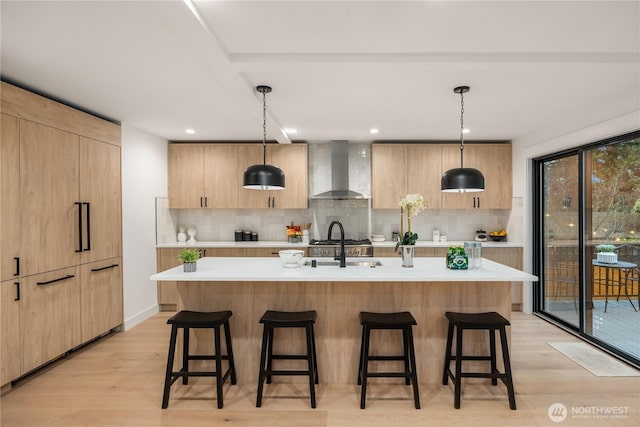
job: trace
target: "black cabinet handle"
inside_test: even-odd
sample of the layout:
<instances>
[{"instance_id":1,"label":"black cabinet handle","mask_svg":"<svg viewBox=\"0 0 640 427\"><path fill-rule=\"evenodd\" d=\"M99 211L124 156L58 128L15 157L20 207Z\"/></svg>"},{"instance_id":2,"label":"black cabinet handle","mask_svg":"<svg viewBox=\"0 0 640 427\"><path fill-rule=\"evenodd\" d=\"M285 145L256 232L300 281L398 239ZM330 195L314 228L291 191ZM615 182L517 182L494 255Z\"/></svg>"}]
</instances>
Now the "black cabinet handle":
<instances>
[{"instance_id":1,"label":"black cabinet handle","mask_svg":"<svg viewBox=\"0 0 640 427\"><path fill-rule=\"evenodd\" d=\"M48 285L57 282L67 280L76 276L72 275L66 275L66 276L48 281L42 282L37 282L37 285L41 286L44 285Z\"/></svg>"},{"instance_id":2,"label":"black cabinet handle","mask_svg":"<svg viewBox=\"0 0 640 427\"><path fill-rule=\"evenodd\" d=\"M18 282L14 282L14 285L16 285L16 298L15 296L14 301L19 301L20 299L20 283Z\"/></svg>"},{"instance_id":3,"label":"black cabinet handle","mask_svg":"<svg viewBox=\"0 0 640 427\"><path fill-rule=\"evenodd\" d=\"M112 264L112 265L99 268L91 269L91 272L96 272L113 268L120 266L117 264Z\"/></svg>"},{"instance_id":4,"label":"black cabinet handle","mask_svg":"<svg viewBox=\"0 0 640 427\"><path fill-rule=\"evenodd\" d=\"M200 197L200 206L202 209L203 205L203 197Z\"/></svg>"},{"instance_id":5,"label":"black cabinet handle","mask_svg":"<svg viewBox=\"0 0 640 427\"><path fill-rule=\"evenodd\" d=\"M477 207L480 208L480 197L478 197L477 200Z\"/></svg>"},{"instance_id":6,"label":"black cabinet handle","mask_svg":"<svg viewBox=\"0 0 640 427\"><path fill-rule=\"evenodd\" d=\"M208 207L208 198L206 195L204 198L204 207Z\"/></svg>"},{"instance_id":7,"label":"black cabinet handle","mask_svg":"<svg viewBox=\"0 0 640 427\"><path fill-rule=\"evenodd\" d=\"M275 208L275 196L273 196L272 199L272 206L270 207Z\"/></svg>"},{"instance_id":8,"label":"black cabinet handle","mask_svg":"<svg viewBox=\"0 0 640 427\"><path fill-rule=\"evenodd\" d=\"M14 257L14 259L16 262L16 273L15 271L14 276L19 276L20 274L20 258L18 257Z\"/></svg>"},{"instance_id":9,"label":"black cabinet handle","mask_svg":"<svg viewBox=\"0 0 640 427\"><path fill-rule=\"evenodd\" d=\"M87 234L87 247L82 249L84 250L82 251L90 251L91 249L91 230L90 217L91 219L90 210L90 203L88 202L84 202L83 205L86 205L86 212Z\"/></svg>"},{"instance_id":10,"label":"black cabinet handle","mask_svg":"<svg viewBox=\"0 0 640 427\"><path fill-rule=\"evenodd\" d=\"M74 202L76 203L74 204L78 206L78 220L79 244L78 249L75 250L75 252L82 252L83 248L83 236L82 215L82 203L80 202Z\"/></svg>"}]
</instances>

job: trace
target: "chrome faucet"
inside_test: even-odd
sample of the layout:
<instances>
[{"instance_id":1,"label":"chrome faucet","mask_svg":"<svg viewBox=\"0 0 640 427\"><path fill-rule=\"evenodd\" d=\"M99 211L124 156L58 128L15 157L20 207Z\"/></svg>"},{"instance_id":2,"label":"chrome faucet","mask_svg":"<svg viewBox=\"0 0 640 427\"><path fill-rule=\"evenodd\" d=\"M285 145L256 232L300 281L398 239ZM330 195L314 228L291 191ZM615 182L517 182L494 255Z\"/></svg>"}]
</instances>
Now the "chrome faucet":
<instances>
[{"instance_id":1,"label":"chrome faucet","mask_svg":"<svg viewBox=\"0 0 640 427\"><path fill-rule=\"evenodd\" d=\"M334 259L340 261L340 267L342 268L346 267L345 243L344 230L342 224L338 221L331 221L328 231L328 240L331 240L333 226L336 225L340 228L340 254L335 256Z\"/></svg>"}]
</instances>

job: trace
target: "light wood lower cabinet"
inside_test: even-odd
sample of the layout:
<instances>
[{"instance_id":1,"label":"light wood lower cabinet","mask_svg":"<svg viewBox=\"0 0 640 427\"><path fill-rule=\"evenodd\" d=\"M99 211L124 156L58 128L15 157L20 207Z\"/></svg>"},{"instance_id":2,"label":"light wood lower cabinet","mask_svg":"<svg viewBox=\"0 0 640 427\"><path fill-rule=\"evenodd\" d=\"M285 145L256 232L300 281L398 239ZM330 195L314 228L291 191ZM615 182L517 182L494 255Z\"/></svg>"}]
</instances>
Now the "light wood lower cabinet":
<instances>
[{"instance_id":1,"label":"light wood lower cabinet","mask_svg":"<svg viewBox=\"0 0 640 427\"><path fill-rule=\"evenodd\" d=\"M81 323L80 286L79 267L73 267L22 278L21 285L22 359L22 372L26 373L53 359L58 357L81 343Z\"/></svg>"},{"instance_id":2,"label":"light wood lower cabinet","mask_svg":"<svg viewBox=\"0 0 640 427\"><path fill-rule=\"evenodd\" d=\"M21 344L20 339L21 335L20 314L21 299L20 290L20 282L16 280L7 280L0 283L0 350L0 386L21 375Z\"/></svg>"},{"instance_id":3,"label":"light wood lower cabinet","mask_svg":"<svg viewBox=\"0 0 640 427\"><path fill-rule=\"evenodd\" d=\"M80 267L80 273L81 283L80 287L81 301L81 339L83 343L107 332L123 323L123 300L122 277L122 258L118 257L102 261L85 264Z\"/></svg>"},{"instance_id":4,"label":"light wood lower cabinet","mask_svg":"<svg viewBox=\"0 0 640 427\"><path fill-rule=\"evenodd\" d=\"M20 275L19 269L21 220L20 209L20 151L18 122L17 118L2 114L0 126L1 135L0 140L0 192L2 199L0 203L0 255L0 281L11 279Z\"/></svg>"}]
</instances>

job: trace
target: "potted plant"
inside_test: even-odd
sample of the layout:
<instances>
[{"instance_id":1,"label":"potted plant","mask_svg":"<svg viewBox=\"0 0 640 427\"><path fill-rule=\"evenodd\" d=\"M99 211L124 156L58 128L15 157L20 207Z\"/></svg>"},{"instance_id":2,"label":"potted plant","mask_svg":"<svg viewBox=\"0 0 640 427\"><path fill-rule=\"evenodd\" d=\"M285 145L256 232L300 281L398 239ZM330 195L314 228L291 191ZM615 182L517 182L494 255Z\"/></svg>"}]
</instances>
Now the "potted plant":
<instances>
[{"instance_id":1,"label":"potted plant","mask_svg":"<svg viewBox=\"0 0 640 427\"><path fill-rule=\"evenodd\" d=\"M416 215L427 207L422 196L419 194L407 194L399 203L401 211L400 233L397 240L395 250L401 249L402 261L403 267L413 267L413 258L414 246L418 238L418 234L411 231L411 217ZM407 219L407 231L404 233L404 217L406 213Z\"/></svg>"},{"instance_id":2,"label":"potted plant","mask_svg":"<svg viewBox=\"0 0 640 427\"><path fill-rule=\"evenodd\" d=\"M617 246L609 244L600 244L596 246L596 250L598 251L597 256L597 261L602 263L615 264L618 262L617 255L614 251L615 251Z\"/></svg>"},{"instance_id":3,"label":"potted plant","mask_svg":"<svg viewBox=\"0 0 640 427\"><path fill-rule=\"evenodd\" d=\"M196 249L184 249L179 253L178 258L183 264L183 268L184 272L194 272L197 270L197 266L196 262L199 258L199 251Z\"/></svg>"}]
</instances>

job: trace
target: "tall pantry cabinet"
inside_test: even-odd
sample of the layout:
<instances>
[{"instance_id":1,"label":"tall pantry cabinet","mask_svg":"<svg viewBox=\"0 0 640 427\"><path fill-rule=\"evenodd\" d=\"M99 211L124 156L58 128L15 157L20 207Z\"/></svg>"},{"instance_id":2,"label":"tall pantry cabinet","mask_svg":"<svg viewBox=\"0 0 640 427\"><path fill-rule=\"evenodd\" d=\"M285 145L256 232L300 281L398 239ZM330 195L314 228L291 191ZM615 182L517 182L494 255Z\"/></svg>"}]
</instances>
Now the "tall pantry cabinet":
<instances>
[{"instance_id":1,"label":"tall pantry cabinet","mask_svg":"<svg viewBox=\"0 0 640 427\"><path fill-rule=\"evenodd\" d=\"M56 358L77 346L109 331L122 323L120 131L119 126L2 82L2 138L0 148L0 187L3 196L0 206L0 266L2 323L1 350L2 366L0 386Z\"/></svg>"}]
</instances>

